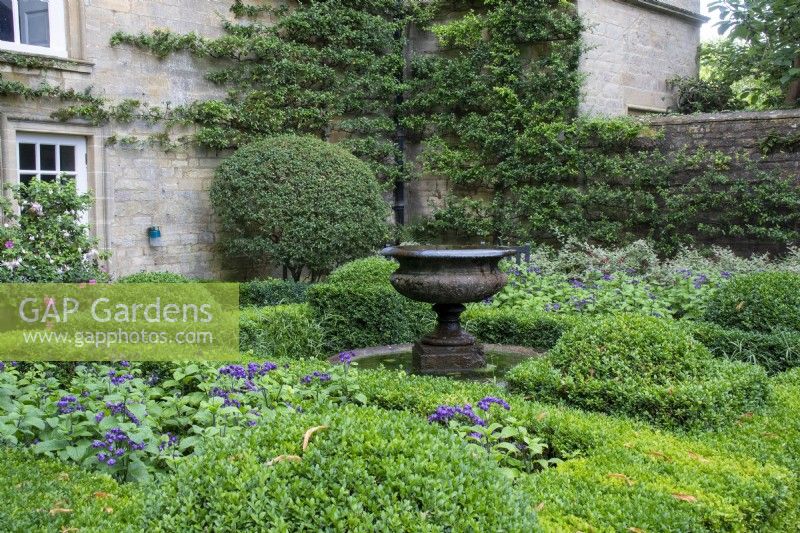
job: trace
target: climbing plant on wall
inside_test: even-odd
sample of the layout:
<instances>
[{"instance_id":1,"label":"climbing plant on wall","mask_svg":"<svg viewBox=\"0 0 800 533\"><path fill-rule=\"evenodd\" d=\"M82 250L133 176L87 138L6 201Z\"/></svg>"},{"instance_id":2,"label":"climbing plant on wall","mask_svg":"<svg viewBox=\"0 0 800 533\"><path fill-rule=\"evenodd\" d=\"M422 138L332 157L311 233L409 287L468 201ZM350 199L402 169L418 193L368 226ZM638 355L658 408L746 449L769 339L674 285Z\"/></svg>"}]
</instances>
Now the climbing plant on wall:
<instances>
[{"instance_id":1,"label":"climbing plant on wall","mask_svg":"<svg viewBox=\"0 0 800 533\"><path fill-rule=\"evenodd\" d=\"M135 47L161 58L182 50L210 62L207 79L225 89L226 97L165 108L134 100L115 102L46 85L32 88L0 78L0 95L61 98L66 104L54 115L63 121L81 117L94 123L144 121L163 124L164 130L153 138L166 148L179 141L170 134L175 126L194 126L193 142L214 149L235 148L266 135L293 131L340 142L368 163L387 184L424 174L443 177L448 185L431 218L412 224L413 236L421 240L555 241L571 235L605 244L619 244L642 236L654 239L665 254L697 238L756 238L778 243L799 239L800 197L792 184L769 173L754 174L748 160L705 151L664 153L649 139L656 134L639 122L580 118L576 114L582 82L579 70L582 24L573 4L565 0L310 0L287 6L235 0L230 9L239 20L223 23L223 36L212 39L162 30L138 35L115 33L110 45ZM416 160L405 162L402 141L422 147ZM421 42L436 42L430 53L416 50ZM126 145L134 140L111 137ZM738 179L744 173L757 179Z\"/></svg>"}]
</instances>

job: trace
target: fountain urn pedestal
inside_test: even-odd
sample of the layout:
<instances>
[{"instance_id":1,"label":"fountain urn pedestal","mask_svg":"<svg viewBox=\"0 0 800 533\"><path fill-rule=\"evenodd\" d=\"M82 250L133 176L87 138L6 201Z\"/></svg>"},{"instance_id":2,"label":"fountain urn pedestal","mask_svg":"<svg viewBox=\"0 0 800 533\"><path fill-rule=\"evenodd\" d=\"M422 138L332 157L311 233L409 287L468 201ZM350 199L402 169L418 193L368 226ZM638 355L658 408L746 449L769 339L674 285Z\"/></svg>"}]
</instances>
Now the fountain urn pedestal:
<instances>
[{"instance_id":1,"label":"fountain urn pedestal","mask_svg":"<svg viewBox=\"0 0 800 533\"><path fill-rule=\"evenodd\" d=\"M506 283L507 277L497 266L502 258L515 254L513 249L460 246L399 246L383 249L382 254L397 260L400 266L391 278L391 283L398 292L413 300L431 303L437 315L437 326L435 330L415 343L412 352L412 372L420 374L444 374L485 368L486 362L482 344L461 328L460 315L465 309L464 303L482 301L499 291Z\"/></svg>"}]
</instances>

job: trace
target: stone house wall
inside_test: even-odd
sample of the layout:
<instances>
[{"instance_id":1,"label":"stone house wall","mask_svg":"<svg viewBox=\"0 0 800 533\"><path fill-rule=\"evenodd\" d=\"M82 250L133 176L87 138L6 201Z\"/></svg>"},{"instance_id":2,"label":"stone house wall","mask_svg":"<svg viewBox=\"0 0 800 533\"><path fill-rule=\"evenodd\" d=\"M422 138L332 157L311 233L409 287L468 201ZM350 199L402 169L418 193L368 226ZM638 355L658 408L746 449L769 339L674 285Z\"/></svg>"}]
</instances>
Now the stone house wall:
<instances>
[{"instance_id":1,"label":"stone house wall","mask_svg":"<svg viewBox=\"0 0 800 533\"><path fill-rule=\"evenodd\" d=\"M217 278L230 275L215 248L220 238L208 195L214 169L223 154L188 148L167 152L156 146L107 144L109 137L141 136L158 131L142 123L96 127L79 121L63 123L50 119L50 114L61 107L61 103L0 98L0 168L3 184L17 182L16 135L42 132L86 138L88 184L98 200L88 220L104 247L114 252L109 267L116 276L147 270L168 270L196 277ZM203 79L204 63L184 53L174 54L163 60L126 46L110 48L109 41L115 31L134 33L165 29L178 33L194 32L207 37L219 36L223 20L233 20L229 0L55 0L65 2L69 63L45 70L22 68L0 62L2 76L34 86L43 82L79 90L89 88L115 102L131 97L154 105L183 104L200 99L222 97L221 90ZM697 0L668 0L675 5L662 4L657 0L577 0L580 12L594 24L587 37L596 47L588 52L582 68L587 72L586 99L582 110L587 113L626 114L632 104L654 108L665 96L664 80L672 74L694 74L698 28L684 10L697 10ZM409 185L405 219L429 213L431 200L444 193L447 182L431 177ZM165 247L152 249L147 238L147 227L160 225ZM417 35L417 51L431 51L430 36Z\"/></svg>"},{"instance_id":2,"label":"stone house wall","mask_svg":"<svg viewBox=\"0 0 800 533\"><path fill-rule=\"evenodd\" d=\"M46 100L27 101L5 97L0 102L0 158L5 182L16 182L16 132L43 132L83 136L87 138L89 187L96 192L96 206L90 217L93 230L113 253L109 267L115 276L147 270L167 270L203 278L222 277L226 272L214 248L219 236L207 193L220 155L192 148L167 152L156 146L105 145L110 136L141 136L158 131L142 124L95 127L76 121L61 123L50 118L50 114L62 105L58 101L48 105ZM232 20L229 0L67 0L69 57L75 63L47 70L21 68L0 63L0 71L6 79L18 80L34 86L46 79L50 84L81 90L92 86L94 93L107 97L113 102L128 98L137 99L154 105L183 104L196 100L223 96L220 90L203 79L203 64L185 53L175 54L163 60L126 46L110 48L109 40L115 31L136 33L166 28L178 33L195 32L208 37L219 36L223 20ZM152 225L160 226L165 246L153 249L148 243L147 228Z\"/></svg>"},{"instance_id":3,"label":"stone house wall","mask_svg":"<svg viewBox=\"0 0 800 533\"><path fill-rule=\"evenodd\" d=\"M667 80L675 76L696 76L698 72L697 52L700 41L700 27L705 19L699 14L700 0L577 0L578 11L586 21L588 28L584 37L588 48L581 61L581 69L586 75L581 113L595 115L619 115L664 112L672 105L671 92L667 86Z\"/></svg>"}]
</instances>

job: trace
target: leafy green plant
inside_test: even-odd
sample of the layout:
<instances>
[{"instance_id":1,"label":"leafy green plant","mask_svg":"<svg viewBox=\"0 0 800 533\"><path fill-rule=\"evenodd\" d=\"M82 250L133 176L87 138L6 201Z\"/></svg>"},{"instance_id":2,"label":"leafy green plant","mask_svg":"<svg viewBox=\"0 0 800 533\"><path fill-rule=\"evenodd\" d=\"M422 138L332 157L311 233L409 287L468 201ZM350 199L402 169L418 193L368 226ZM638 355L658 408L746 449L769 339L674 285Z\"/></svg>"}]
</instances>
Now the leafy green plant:
<instances>
[{"instance_id":1,"label":"leafy green plant","mask_svg":"<svg viewBox=\"0 0 800 533\"><path fill-rule=\"evenodd\" d=\"M116 281L119 283L187 283L193 281L180 274L169 272L141 272L121 277Z\"/></svg>"},{"instance_id":2,"label":"leafy green plant","mask_svg":"<svg viewBox=\"0 0 800 533\"><path fill-rule=\"evenodd\" d=\"M327 351L333 352L371 346L411 342L433 329L434 315L429 305L413 301L401 295L390 284L328 283L313 285L308 292L308 300L315 317L323 329Z\"/></svg>"},{"instance_id":3,"label":"leafy green plant","mask_svg":"<svg viewBox=\"0 0 800 533\"><path fill-rule=\"evenodd\" d=\"M139 486L132 484L119 484L107 475L87 472L56 460L37 457L29 452L17 449L0 448L0 469L3 473L4 482L0 487L0 497L5 502L0 511L0 520L5 530L14 532L37 531L62 531L79 529L83 531L138 531L144 527L145 491Z\"/></svg>"},{"instance_id":4,"label":"leafy green plant","mask_svg":"<svg viewBox=\"0 0 800 533\"><path fill-rule=\"evenodd\" d=\"M734 95L730 85L700 78L675 76L668 81L668 87L673 90L675 97L675 107L678 112L684 114L717 112L735 109Z\"/></svg>"},{"instance_id":5,"label":"leafy green plant","mask_svg":"<svg viewBox=\"0 0 800 533\"><path fill-rule=\"evenodd\" d=\"M111 254L98 249L98 241L89 234L88 227L80 221L81 214L86 212L93 202L90 194L78 194L72 181L59 179L54 182L35 180L12 189L13 198L19 207L19 215L15 212L5 198L0 198L0 213L5 221L0 230L0 282L8 283L31 282L75 282L102 281L109 278L102 264Z\"/></svg>"},{"instance_id":6,"label":"leafy green plant","mask_svg":"<svg viewBox=\"0 0 800 533\"><path fill-rule=\"evenodd\" d=\"M772 374L781 372L800 366L800 332L789 330L779 330L772 332L749 331L733 328L729 328L708 322L687 322L686 327L693 337L703 344L717 357L759 365Z\"/></svg>"},{"instance_id":7,"label":"leafy green plant","mask_svg":"<svg viewBox=\"0 0 800 533\"><path fill-rule=\"evenodd\" d=\"M543 399L565 402L585 409L623 414L669 428L712 428L731 424L744 413L762 408L770 394L765 371L757 366L714 359L706 348L690 336L676 323L645 316L621 314L579 324L564 334L554 348L543 358L526 362L513 369L507 377L512 387Z\"/></svg>"},{"instance_id":8,"label":"leafy green plant","mask_svg":"<svg viewBox=\"0 0 800 533\"><path fill-rule=\"evenodd\" d=\"M288 280L269 278L270 279L254 280L240 284L240 306L254 306L258 307L287 304L296 304L305 303L306 299L306 292L309 285Z\"/></svg>"},{"instance_id":9,"label":"leafy green plant","mask_svg":"<svg viewBox=\"0 0 800 533\"><path fill-rule=\"evenodd\" d=\"M244 352L250 350L260 357L283 358L319 357L323 356L323 330L314 319L310 308L305 304L289 304L264 307L245 307L240 313L240 350Z\"/></svg>"},{"instance_id":10,"label":"leafy green plant","mask_svg":"<svg viewBox=\"0 0 800 533\"><path fill-rule=\"evenodd\" d=\"M181 463L154 497L150 515L158 529L207 529L223 522L227 528L239 530L288 527L295 529L400 530L426 529L532 531L537 529L535 511L489 459L466 450L458 437L407 413L389 413L373 408L346 407L319 414L277 413L271 423L259 426L245 438L213 440L202 454Z\"/></svg>"},{"instance_id":11,"label":"leafy green plant","mask_svg":"<svg viewBox=\"0 0 800 533\"><path fill-rule=\"evenodd\" d=\"M399 266L397 262L378 256L354 260L339 267L331 273L326 280L328 283L365 284L378 284L385 285L389 283L390 276Z\"/></svg>"},{"instance_id":12,"label":"leafy green plant","mask_svg":"<svg viewBox=\"0 0 800 533\"><path fill-rule=\"evenodd\" d=\"M743 276L738 276L733 280L710 301L705 318L710 321L731 328L767 332L780 329L800 331L800 274L789 272L764 272Z\"/></svg>"},{"instance_id":13,"label":"leafy green plant","mask_svg":"<svg viewBox=\"0 0 800 533\"><path fill-rule=\"evenodd\" d=\"M308 271L313 281L342 263L370 253L385 242L388 232L386 223L387 209L378 183L369 167L342 148L311 137L285 135L265 139L243 147L221 164L211 189L211 199L224 231L229 235L225 242L225 250L229 257L246 259L256 265L271 260L288 268L295 281L299 281L304 271Z\"/></svg>"}]
</instances>

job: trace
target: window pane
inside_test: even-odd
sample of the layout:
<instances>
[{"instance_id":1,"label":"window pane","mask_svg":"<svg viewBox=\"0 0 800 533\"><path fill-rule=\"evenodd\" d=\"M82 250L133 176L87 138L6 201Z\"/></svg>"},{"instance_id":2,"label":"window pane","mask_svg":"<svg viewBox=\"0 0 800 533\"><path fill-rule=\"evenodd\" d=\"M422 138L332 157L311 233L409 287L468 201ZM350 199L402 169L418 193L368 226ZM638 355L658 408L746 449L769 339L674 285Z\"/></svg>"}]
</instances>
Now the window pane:
<instances>
[{"instance_id":1,"label":"window pane","mask_svg":"<svg viewBox=\"0 0 800 533\"><path fill-rule=\"evenodd\" d=\"M13 14L11 0L0 0L0 40L5 41L14 42Z\"/></svg>"},{"instance_id":2,"label":"window pane","mask_svg":"<svg viewBox=\"0 0 800 533\"><path fill-rule=\"evenodd\" d=\"M36 149L35 144L29 143L19 143L19 166L21 170L36 170Z\"/></svg>"},{"instance_id":3,"label":"window pane","mask_svg":"<svg viewBox=\"0 0 800 533\"><path fill-rule=\"evenodd\" d=\"M50 42L49 29L48 5L46 0L19 0L20 36L20 43L39 46L49 46Z\"/></svg>"},{"instance_id":4,"label":"window pane","mask_svg":"<svg viewBox=\"0 0 800 533\"><path fill-rule=\"evenodd\" d=\"M30 183L30 181L36 178L36 174L22 174L20 177L20 182L26 185Z\"/></svg>"},{"instance_id":5,"label":"window pane","mask_svg":"<svg viewBox=\"0 0 800 533\"><path fill-rule=\"evenodd\" d=\"M60 171L75 171L75 146L60 146Z\"/></svg>"},{"instance_id":6,"label":"window pane","mask_svg":"<svg viewBox=\"0 0 800 533\"><path fill-rule=\"evenodd\" d=\"M47 182L52 183L56 182L57 174L50 174L42 173L40 179L43 181Z\"/></svg>"},{"instance_id":7,"label":"window pane","mask_svg":"<svg viewBox=\"0 0 800 533\"><path fill-rule=\"evenodd\" d=\"M49 145L41 144L40 147L40 170L56 170L56 145Z\"/></svg>"}]
</instances>

